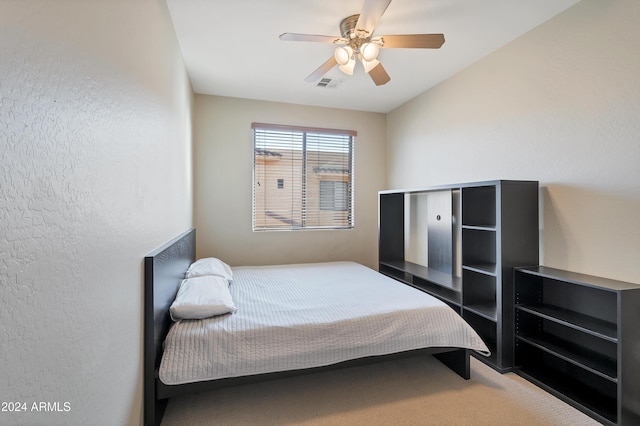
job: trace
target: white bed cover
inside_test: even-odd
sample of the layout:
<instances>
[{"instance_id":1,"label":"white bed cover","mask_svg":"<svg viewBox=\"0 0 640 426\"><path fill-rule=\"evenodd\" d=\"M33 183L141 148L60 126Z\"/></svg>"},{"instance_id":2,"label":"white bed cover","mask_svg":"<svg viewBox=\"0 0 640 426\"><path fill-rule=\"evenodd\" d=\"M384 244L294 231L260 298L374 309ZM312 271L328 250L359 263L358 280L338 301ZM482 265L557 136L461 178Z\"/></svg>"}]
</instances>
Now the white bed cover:
<instances>
[{"instance_id":1,"label":"white bed cover","mask_svg":"<svg viewBox=\"0 0 640 426\"><path fill-rule=\"evenodd\" d=\"M387 354L427 347L458 347L472 349L488 356L489 350L475 331L451 308L434 297L396 281L360 264L349 262L330 262L325 263L233 268L234 279L229 288L238 309L237 313L201 320L184 320L173 325L168 334L159 373L162 382L169 385L322 366L362 357Z\"/></svg>"}]
</instances>

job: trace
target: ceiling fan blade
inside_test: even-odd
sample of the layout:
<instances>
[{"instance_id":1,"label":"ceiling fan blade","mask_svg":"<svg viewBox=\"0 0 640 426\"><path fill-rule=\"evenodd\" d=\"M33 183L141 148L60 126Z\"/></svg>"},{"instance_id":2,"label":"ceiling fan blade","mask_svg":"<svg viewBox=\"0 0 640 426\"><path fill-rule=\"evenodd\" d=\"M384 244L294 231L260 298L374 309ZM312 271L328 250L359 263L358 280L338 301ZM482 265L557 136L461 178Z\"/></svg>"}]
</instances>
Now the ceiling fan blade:
<instances>
[{"instance_id":1,"label":"ceiling fan blade","mask_svg":"<svg viewBox=\"0 0 640 426\"><path fill-rule=\"evenodd\" d=\"M444 42L444 34L407 34L405 35L390 35L380 36L383 42L382 48L440 48Z\"/></svg>"},{"instance_id":2,"label":"ceiling fan blade","mask_svg":"<svg viewBox=\"0 0 640 426\"><path fill-rule=\"evenodd\" d=\"M318 80L336 65L338 64L334 56L331 56L328 60L306 78L305 79L306 82L314 82Z\"/></svg>"},{"instance_id":3,"label":"ceiling fan blade","mask_svg":"<svg viewBox=\"0 0 640 426\"><path fill-rule=\"evenodd\" d=\"M380 62L376 67L369 71L369 75L377 86L384 85L390 81L390 77Z\"/></svg>"},{"instance_id":4,"label":"ceiling fan blade","mask_svg":"<svg viewBox=\"0 0 640 426\"><path fill-rule=\"evenodd\" d=\"M364 4L356 25L356 30L366 30L370 36L371 35L381 17L386 10L391 1L392 0L365 0Z\"/></svg>"},{"instance_id":5,"label":"ceiling fan blade","mask_svg":"<svg viewBox=\"0 0 640 426\"><path fill-rule=\"evenodd\" d=\"M347 42L343 38L335 36L317 35L306 34L290 33L284 33L279 36L280 40L285 41L300 41L315 42L330 43L334 43Z\"/></svg>"}]
</instances>

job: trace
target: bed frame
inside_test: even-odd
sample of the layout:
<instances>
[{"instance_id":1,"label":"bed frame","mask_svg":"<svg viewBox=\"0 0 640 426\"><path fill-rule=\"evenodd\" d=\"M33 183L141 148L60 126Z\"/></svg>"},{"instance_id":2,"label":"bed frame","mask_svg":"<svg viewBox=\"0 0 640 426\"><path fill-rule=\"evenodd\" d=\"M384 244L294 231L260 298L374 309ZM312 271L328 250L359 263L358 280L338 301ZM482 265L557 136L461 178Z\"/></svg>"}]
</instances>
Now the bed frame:
<instances>
[{"instance_id":1,"label":"bed frame","mask_svg":"<svg viewBox=\"0 0 640 426\"><path fill-rule=\"evenodd\" d=\"M158 370L163 350L163 343L172 322L169 313L169 308L174 299L188 266L195 260L195 229L190 229L147 255L145 259L144 332L144 376L143 380L144 396L144 424L148 426L160 425L168 399L176 396L203 392L218 388L282 378L359 365L421 354L433 355L464 379L470 379L470 365L469 350L461 348L428 348L403 352L395 354L362 358L332 365L301 370L286 371L179 385L165 385L158 378Z\"/></svg>"}]
</instances>

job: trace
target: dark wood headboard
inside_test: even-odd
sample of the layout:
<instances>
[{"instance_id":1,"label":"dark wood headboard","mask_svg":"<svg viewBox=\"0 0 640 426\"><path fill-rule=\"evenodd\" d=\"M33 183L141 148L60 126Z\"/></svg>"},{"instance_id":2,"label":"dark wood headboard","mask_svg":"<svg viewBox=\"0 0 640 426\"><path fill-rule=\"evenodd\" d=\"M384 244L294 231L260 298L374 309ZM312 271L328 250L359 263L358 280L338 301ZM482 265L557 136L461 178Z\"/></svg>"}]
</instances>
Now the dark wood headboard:
<instances>
[{"instance_id":1,"label":"dark wood headboard","mask_svg":"<svg viewBox=\"0 0 640 426\"><path fill-rule=\"evenodd\" d=\"M162 416L165 404L156 402L156 374L162 355L163 344L171 323L169 309L174 299L188 266L195 260L195 229L190 229L152 252L145 256L144 328L144 425L155 425Z\"/></svg>"}]
</instances>

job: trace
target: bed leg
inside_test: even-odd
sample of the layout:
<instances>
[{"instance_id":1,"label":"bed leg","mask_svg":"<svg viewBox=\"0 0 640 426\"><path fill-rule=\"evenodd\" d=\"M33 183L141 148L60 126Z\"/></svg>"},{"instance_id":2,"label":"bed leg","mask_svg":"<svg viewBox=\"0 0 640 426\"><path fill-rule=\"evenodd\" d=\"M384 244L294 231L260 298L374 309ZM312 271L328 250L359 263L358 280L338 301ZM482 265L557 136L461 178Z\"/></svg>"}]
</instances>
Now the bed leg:
<instances>
[{"instance_id":1,"label":"bed leg","mask_svg":"<svg viewBox=\"0 0 640 426\"><path fill-rule=\"evenodd\" d=\"M435 357L465 380L470 380L470 354L468 349L460 349L454 351L437 354L434 354Z\"/></svg>"}]
</instances>

